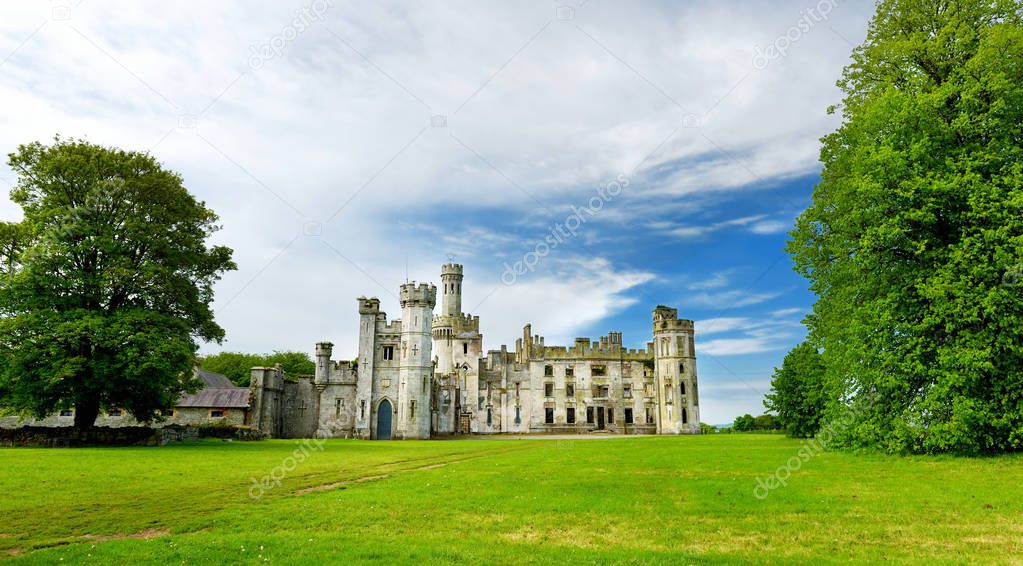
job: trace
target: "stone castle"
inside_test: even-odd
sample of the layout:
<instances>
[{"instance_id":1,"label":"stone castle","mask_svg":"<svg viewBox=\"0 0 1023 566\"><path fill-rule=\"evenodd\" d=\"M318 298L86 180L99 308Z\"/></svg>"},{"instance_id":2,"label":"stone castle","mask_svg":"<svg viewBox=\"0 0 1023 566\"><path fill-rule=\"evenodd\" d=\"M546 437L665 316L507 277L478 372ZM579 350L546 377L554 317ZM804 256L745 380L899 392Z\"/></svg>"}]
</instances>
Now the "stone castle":
<instances>
[{"instance_id":1,"label":"stone castle","mask_svg":"<svg viewBox=\"0 0 1023 566\"><path fill-rule=\"evenodd\" d=\"M441 267L441 312L435 313L438 288L432 284L410 282L400 286L401 319L389 321L377 298L359 298L359 336L357 361L332 361L332 343L320 342L315 347L316 369L314 378L287 379L278 369L253 368L250 388L249 423L274 437L351 437L371 439L420 439L453 434L548 433L699 434L699 413L693 321L678 318L677 309L659 305L653 312L653 339L645 349L625 349L620 332L612 332L596 341L577 337L572 346L549 346L526 325L512 352L506 346L484 353L479 317L462 312L463 265L450 263Z\"/></svg>"}]
</instances>

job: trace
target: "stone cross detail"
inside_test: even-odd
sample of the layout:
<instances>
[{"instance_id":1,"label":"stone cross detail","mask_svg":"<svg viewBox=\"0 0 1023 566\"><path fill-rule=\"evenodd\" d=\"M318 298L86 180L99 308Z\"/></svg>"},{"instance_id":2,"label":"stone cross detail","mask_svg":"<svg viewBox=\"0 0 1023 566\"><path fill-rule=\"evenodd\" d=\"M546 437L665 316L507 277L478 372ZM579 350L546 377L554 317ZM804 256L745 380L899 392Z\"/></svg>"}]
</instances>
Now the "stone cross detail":
<instances>
[{"instance_id":1,"label":"stone cross detail","mask_svg":"<svg viewBox=\"0 0 1023 566\"><path fill-rule=\"evenodd\" d=\"M417 355L418 349L417 345L413 344L412 349L412 355L415 356Z\"/></svg>"}]
</instances>

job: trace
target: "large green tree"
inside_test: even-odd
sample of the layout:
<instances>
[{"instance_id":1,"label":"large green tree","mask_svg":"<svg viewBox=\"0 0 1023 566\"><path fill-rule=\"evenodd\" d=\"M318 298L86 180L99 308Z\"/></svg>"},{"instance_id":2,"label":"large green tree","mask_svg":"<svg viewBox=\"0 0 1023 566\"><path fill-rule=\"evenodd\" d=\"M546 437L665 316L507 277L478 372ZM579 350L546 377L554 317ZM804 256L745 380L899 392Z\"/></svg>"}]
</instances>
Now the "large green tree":
<instances>
[{"instance_id":1,"label":"large green tree","mask_svg":"<svg viewBox=\"0 0 1023 566\"><path fill-rule=\"evenodd\" d=\"M788 249L818 297L809 321L813 341L822 347L829 379L836 392L827 414L837 422L840 412L850 416L835 438L848 444L879 445L894 451L952 452L975 453L1023 448L1023 297L1018 274L1023 266L1023 37L1019 0L880 0L865 42L855 49L838 85L844 93L841 127L822 139L823 176L792 234Z\"/></svg>"},{"instance_id":2,"label":"large green tree","mask_svg":"<svg viewBox=\"0 0 1023 566\"><path fill-rule=\"evenodd\" d=\"M771 393L765 396L764 407L775 412L790 436L803 438L815 435L820 428L820 422L829 399L825 376L825 367L821 355L816 348L808 342L803 342L787 353L780 368L775 368L771 384Z\"/></svg>"},{"instance_id":3,"label":"large green tree","mask_svg":"<svg viewBox=\"0 0 1023 566\"><path fill-rule=\"evenodd\" d=\"M152 156L58 138L52 145L33 143L19 147L7 162L19 177L10 198L22 207L24 219L17 225L18 251L11 256L10 275L0 280L0 407L37 416L75 407L75 427L90 428L101 409L124 408L141 421L151 420L158 410L172 406L182 390L193 385L190 369L197 349L196 339L219 341L225 336L211 309L214 282L226 271L234 268L230 249L206 243L218 228L216 215L187 191L180 176L163 168Z\"/></svg>"}]
</instances>

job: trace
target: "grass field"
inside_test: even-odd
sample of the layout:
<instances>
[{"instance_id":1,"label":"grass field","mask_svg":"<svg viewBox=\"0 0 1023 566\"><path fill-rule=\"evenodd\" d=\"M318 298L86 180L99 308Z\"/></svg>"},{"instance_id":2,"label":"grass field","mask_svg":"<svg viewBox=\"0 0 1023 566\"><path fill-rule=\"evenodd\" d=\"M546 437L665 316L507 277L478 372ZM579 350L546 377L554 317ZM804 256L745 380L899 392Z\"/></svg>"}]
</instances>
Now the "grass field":
<instances>
[{"instance_id":1,"label":"grass field","mask_svg":"<svg viewBox=\"0 0 1023 566\"><path fill-rule=\"evenodd\" d=\"M472 440L413 442L328 441L299 463L288 461L299 441L237 442L203 441L156 448L0 449L0 556L16 563L309 563L313 562L636 563L805 563L810 562L1023 563L1023 456L974 459L824 453L806 462L780 487L761 500L754 496L758 476L767 477L797 453L801 443L775 435L710 435L706 436L560 440ZM293 467L280 484L260 492L251 479L279 473Z\"/></svg>"}]
</instances>

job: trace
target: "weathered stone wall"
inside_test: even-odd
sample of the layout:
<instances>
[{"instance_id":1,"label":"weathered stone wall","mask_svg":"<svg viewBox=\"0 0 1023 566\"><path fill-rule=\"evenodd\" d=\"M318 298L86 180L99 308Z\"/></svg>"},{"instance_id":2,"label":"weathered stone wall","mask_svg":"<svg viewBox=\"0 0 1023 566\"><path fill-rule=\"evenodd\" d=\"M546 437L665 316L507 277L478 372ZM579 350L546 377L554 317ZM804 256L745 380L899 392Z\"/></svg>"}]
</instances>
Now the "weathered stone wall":
<instances>
[{"instance_id":1,"label":"weathered stone wall","mask_svg":"<svg viewBox=\"0 0 1023 566\"><path fill-rule=\"evenodd\" d=\"M283 428L281 438L313 438L318 428L319 402L319 394L311 378L302 377L293 381L289 380L284 382L283 402L281 410L285 412L282 416Z\"/></svg>"}]
</instances>

